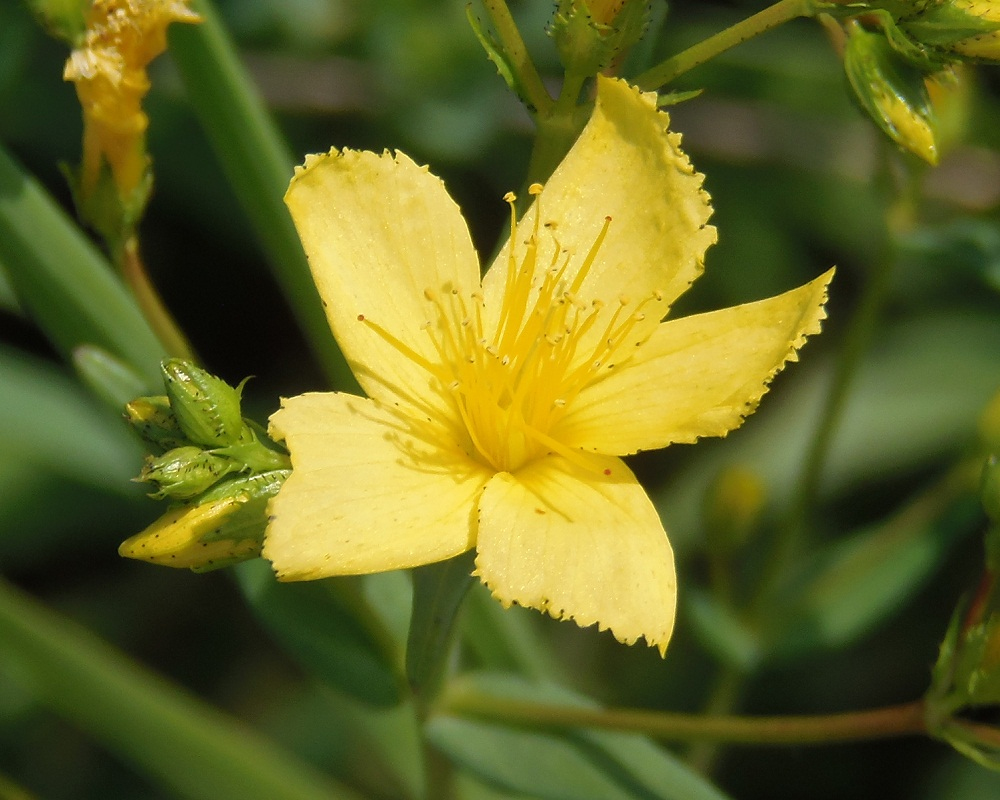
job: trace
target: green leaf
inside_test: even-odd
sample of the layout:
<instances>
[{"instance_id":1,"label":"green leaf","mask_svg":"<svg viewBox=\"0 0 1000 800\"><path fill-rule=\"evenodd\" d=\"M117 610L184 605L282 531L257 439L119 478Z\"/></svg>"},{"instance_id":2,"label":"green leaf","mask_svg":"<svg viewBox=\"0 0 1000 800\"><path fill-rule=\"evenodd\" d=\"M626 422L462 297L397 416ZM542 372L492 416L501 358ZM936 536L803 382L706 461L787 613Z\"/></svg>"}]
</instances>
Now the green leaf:
<instances>
[{"instance_id":1,"label":"green leaf","mask_svg":"<svg viewBox=\"0 0 1000 800\"><path fill-rule=\"evenodd\" d=\"M431 743L477 777L502 789L546 800L723 800L726 796L672 755L641 735L587 730L552 733L506 727L483 721L442 716L431 719L426 732ZM474 674L461 679L471 690L522 701L592 708L593 702L560 687L530 683L514 677L496 674Z\"/></svg>"},{"instance_id":2,"label":"green leaf","mask_svg":"<svg viewBox=\"0 0 1000 800\"><path fill-rule=\"evenodd\" d=\"M0 669L41 703L69 719L122 758L178 796L211 800L322 800L358 800L354 793L315 773L309 766L255 735L253 731L148 672L76 624L51 611L0 580Z\"/></svg>"},{"instance_id":3,"label":"green leaf","mask_svg":"<svg viewBox=\"0 0 1000 800\"><path fill-rule=\"evenodd\" d=\"M711 652L721 661L743 672L752 672L760 663L764 657L758 635L749 628L729 609L720 604L715 598L694 586L689 586L682 595L682 608L694 634L705 649Z\"/></svg>"},{"instance_id":4,"label":"green leaf","mask_svg":"<svg viewBox=\"0 0 1000 800\"><path fill-rule=\"evenodd\" d=\"M49 472L95 487L131 496L136 494L131 479L138 470L140 461L138 442L131 437L123 424L103 411L79 386L53 365L22 355L16 351L0 347L0 409L0 439L6 454L43 467Z\"/></svg>"},{"instance_id":5,"label":"green leaf","mask_svg":"<svg viewBox=\"0 0 1000 800\"><path fill-rule=\"evenodd\" d=\"M908 602L940 565L944 556L953 545L980 525L981 513L975 495L975 470L967 470L967 481L960 474L934 492L923 496L887 522L864 529L820 551L789 584L778 604L789 612L768 634L776 658L795 658L819 649L835 649L849 644L874 630Z\"/></svg>"},{"instance_id":6,"label":"green leaf","mask_svg":"<svg viewBox=\"0 0 1000 800\"><path fill-rule=\"evenodd\" d=\"M517 672L531 679L560 679L565 670L553 653L547 640L537 627L543 618L532 610L516 606L505 610L483 584L475 581L466 600L462 620L463 642L485 668L500 671Z\"/></svg>"},{"instance_id":7,"label":"green leaf","mask_svg":"<svg viewBox=\"0 0 1000 800\"><path fill-rule=\"evenodd\" d=\"M98 347L87 345L81 345L72 352L72 363L83 382L96 396L113 408L120 412L124 405L142 394L146 389L143 379L125 363Z\"/></svg>"},{"instance_id":8,"label":"green leaf","mask_svg":"<svg viewBox=\"0 0 1000 800\"><path fill-rule=\"evenodd\" d=\"M200 0L192 5L204 20L200 24L172 26L169 32L170 52L184 82L187 95L208 136L227 177L255 229L281 287L313 349L335 386L346 391L357 386L332 336L299 239L283 198L293 173L293 159L254 86L245 71L210 1Z\"/></svg>"},{"instance_id":9,"label":"green leaf","mask_svg":"<svg viewBox=\"0 0 1000 800\"><path fill-rule=\"evenodd\" d=\"M114 275L110 266L91 243L34 179L27 175L0 146L0 259L23 307L58 349L68 356L80 345L95 345L117 357L143 377L149 393L160 385L158 370L165 351L122 282Z\"/></svg>"},{"instance_id":10,"label":"green leaf","mask_svg":"<svg viewBox=\"0 0 1000 800\"><path fill-rule=\"evenodd\" d=\"M309 673L356 698L377 705L392 705L400 700L402 692L394 645L349 578L279 584L266 561L257 560L244 563L234 569L245 597L262 623L274 637Z\"/></svg>"},{"instance_id":11,"label":"green leaf","mask_svg":"<svg viewBox=\"0 0 1000 800\"><path fill-rule=\"evenodd\" d=\"M460 608L473 579L475 550L470 551L442 562L426 565L413 570L413 605L405 659L407 678L411 688L417 697L433 695L441 679L454 636L456 621Z\"/></svg>"}]
</instances>

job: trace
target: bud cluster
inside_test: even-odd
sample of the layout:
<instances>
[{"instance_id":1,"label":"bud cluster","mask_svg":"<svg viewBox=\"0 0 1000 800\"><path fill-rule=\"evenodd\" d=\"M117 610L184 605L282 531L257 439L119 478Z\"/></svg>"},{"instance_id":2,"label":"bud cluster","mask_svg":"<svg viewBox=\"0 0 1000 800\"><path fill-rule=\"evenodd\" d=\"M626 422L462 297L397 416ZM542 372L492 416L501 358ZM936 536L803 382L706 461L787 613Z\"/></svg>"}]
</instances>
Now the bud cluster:
<instances>
[{"instance_id":1,"label":"bud cluster","mask_svg":"<svg viewBox=\"0 0 1000 800\"><path fill-rule=\"evenodd\" d=\"M956 69L962 62L1000 62L1000 3L992 0L871 0L863 3L823 4L823 9L846 20L844 27L846 38L843 55L846 74L858 102L881 129L900 146L932 165L939 161L941 145L941 105L937 100L952 92L958 85Z\"/></svg>"},{"instance_id":2,"label":"bud cluster","mask_svg":"<svg viewBox=\"0 0 1000 800\"><path fill-rule=\"evenodd\" d=\"M151 497L181 501L146 530L124 542L119 551L124 556L203 571L258 556L266 523L266 504L290 472L289 456L259 425L241 416L241 393L245 381L235 388L183 359L168 359L161 364L166 395L138 398L125 405L125 418L152 450L137 480L154 486Z\"/></svg>"}]
</instances>

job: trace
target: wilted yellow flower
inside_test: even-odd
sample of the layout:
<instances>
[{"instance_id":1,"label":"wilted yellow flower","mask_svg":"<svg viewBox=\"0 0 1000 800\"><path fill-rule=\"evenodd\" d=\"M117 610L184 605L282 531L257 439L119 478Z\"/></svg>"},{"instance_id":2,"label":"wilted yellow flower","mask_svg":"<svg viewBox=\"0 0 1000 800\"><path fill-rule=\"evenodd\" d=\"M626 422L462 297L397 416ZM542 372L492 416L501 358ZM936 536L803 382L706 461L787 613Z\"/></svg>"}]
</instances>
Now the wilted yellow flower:
<instances>
[{"instance_id":1,"label":"wilted yellow flower","mask_svg":"<svg viewBox=\"0 0 1000 800\"><path fill-rule=\"evenodd\" d=\"M476 548L476 573L504 605L520 604L610 630L624 643L643 637L663 652L671 634L677 594L672 552L657 512L620 455L729 432L753 410L771 378L820 325L828 275L769 300L661 323L671 304L701 272L704 251L716 240L708 197L651 94L643 95L623 82L601 78L593 117L525 215L483 280L466 225L440 180L401 154L343 151L309 157L296 174L286 196L335 335L367 397L319 392L286 399L271 420L271 431L289 446L294 471L273 501L263 554L283 581L375 572L432 563Z\"/></svg>"},{"instance_id":2,"label":"wilted yellow flower","mask_svg":"<svg viewBox=\"0 0 1000 800\"><path fill-rule=\"evenodd\" d=\"M148 119L142 108L142 101L150 86L146 70L147 65L166 48L166 28L172 22L197 22L201 18L188 8L187 0L94 0L86 18L86 33L83 41L71 54L64 71L64 79L74 82L84 115L83 159L80 189L83 196L90 196L97 184L103 159L109 164L120 196L127 199L142 181L147 165L144 140Z\"/></svg>"}]
</instances>

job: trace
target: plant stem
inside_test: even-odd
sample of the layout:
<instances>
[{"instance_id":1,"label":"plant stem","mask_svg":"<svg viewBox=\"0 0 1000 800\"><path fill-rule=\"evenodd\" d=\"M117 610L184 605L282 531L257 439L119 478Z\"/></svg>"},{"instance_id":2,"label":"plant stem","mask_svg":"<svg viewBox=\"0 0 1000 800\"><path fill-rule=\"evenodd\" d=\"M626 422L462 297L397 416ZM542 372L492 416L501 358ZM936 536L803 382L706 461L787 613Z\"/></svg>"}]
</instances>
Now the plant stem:
<instances>
[{"instance_id":1,"label":"plant stem","mask_svg":"<svg viewBox=\"0 0 1000 800\"><path fill-rule=\"evenodd\" d=\"M745 684L745 674L730 665L726 664L721 666L715 685L703 707L702 718L718 718L736 707ZM686 760L692 768L705 775L710 775L720 753L719 742L714 740L695 740L686 754Z\"/></svg>"},{"instance_id":2,"label":"plant stem","mask_svg":"<svg viewBox=\"0 0 1000 800\"><path fill-rule=\"evenodd\" d=\"M144 316L170 356L195 361L196 357L187 339L167 309L155 288L150 280L140 255L137 237L133 234L126 239L117 258L122 275L132 292Z\"/></svg>"},{"instance_id":3,"label":"plant stem","mask_svg":"<svg viewBox=\"0 0 1000 800\"><path fill-rule=\"evenodd\" d=\"M505 0L483 0L483 6L489 16L500 43L500 51L507 56L535 113L541 117L547 116L554 103L546 89L528 53L527 48L513 19Z\"/></svg>"},{"instance_id":4,"label":"plant stem","mask_svg":"<svg viewBox=\"0 0 1000 800\"><path fill-rule=\"evenodd\" d=\"M891 239L914 225L916 198L916 182L911 177L908 184L886 210L886 244L866 278L858 304L848 326L834 369L831 385L821 409L818 425L809 444L801 474L795 489L784 524L780 526L757 588L753 605L767 601L767 596L779 579L804 533L812 506L815 500L832 441L859 366L874 336L891 283L892 269L897 257Z\"/></svg>"},{"instance_id":5,"label":"plant stem","mask_svg":"<svg viewBox=\"0 0 1000 800\"><path fill-rule=\"evenodd\" d=\"M812 16L815 10L813 0L779 0L779 2L669 58L639 75L632 82L644 91L657 90L684 73L710 60L721 53L731 48L797 17Z\"/></svg>"},{"instance_id":6,"label":"plant stem","mask_svg":"<svg viewBox=\"0 0 1000 800\"><path fill-rule=\"evenodd\" d=\"M488 696L456 685L447 690L437 708L437 713L485 719L515 726L537 729L595 728L634 732L665 740L711 741L757 745L795 744L804 745L876 739L926 733L923 700L870 710L826 715L753 717L735 716L708 716L621 708L595 709L536 704L506 697Z\"/></svg>"}]
</instances>

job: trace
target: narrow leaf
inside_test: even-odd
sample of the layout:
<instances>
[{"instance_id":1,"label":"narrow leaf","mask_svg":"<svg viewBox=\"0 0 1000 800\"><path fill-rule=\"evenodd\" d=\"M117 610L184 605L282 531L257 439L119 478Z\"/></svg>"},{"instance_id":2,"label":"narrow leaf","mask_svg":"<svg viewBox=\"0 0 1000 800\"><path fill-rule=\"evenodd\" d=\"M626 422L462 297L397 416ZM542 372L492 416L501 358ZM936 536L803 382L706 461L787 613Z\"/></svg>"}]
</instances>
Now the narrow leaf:
<instances>
[{"instance_id":1,"label":"narrow leaf","mask_svg":"<svg viewBox=\"0 0 1000 800\"><path fill-rule=\"evenodd\" d=\"M0 347L0 407L4 412L0 417L0 435L6 454L40 466L47 471L76 481L82 484L133 496L137 493L130 480L137 473L140 461L138 441L133 439L124 425L106 413L74 382L52 364Z\"/></svg>"},{"instance_id":2,"label":"narrow leaf","mask_svg":"<svg viewBox=\"0 0 1000 800\"><path fill-rule=\"evenodd\" d=\"M349 579L331 579L320 581L289 583L278 583L266 561L257 560L243 563L235 571L244 594L256 615L279 643L312 675L355 698L376 705L392 705L400 700L402 682L397 670L392 643Z\"/></svg>"},{"instance_id":3,"label":"narrow leaf","mask_svg":"<svg viewBox=\"0 0 1000 800\"><path fill-rule=\"evenodd\" d=\"M470 551L452 559L418 568L413 571L413 606L406 653L406 670L409 684L417 696L432 694L440 681L453 638L456 620L462 602L472 582L475 551Z\"/></svg>"},{"instance_id":4,"label":"narrow leaf","mask_svg":"<svg viewBox=\"0 0 1000 800\"><path fill-rule=\"evenodd\" d=\"M329 329L299 238L283 201L297 159L293 159L259 95L245 71L209 0L200 0L192 5L204 20L198 25L173 26L170 30L170 52L180 72L187 94L231 185L255 229L281 287L318 359L337 388L349 390L356 386Z\"/></svg>"},{"instance_id":5,"label":"narrow leaf","mask_svg":"<svg viewBox=\"0 0 1000 800\"><path fill-rule=\"evenodd\" d=\"M427 730L429 741L478 778L508 791L551 800L725 800L725 795L670 753L638 734L583 730L552 733L506 727L483 721L442 716L431 719ZM495 697L553 705L593 707L593 702L564 688L533 683L508 675L480 673L462 678L462 691L477 691Z\"/></svg>"},{"instance_id":6,"label":"narrow leaf","mask_svg":"<svg viewBox=\"0 0 1000 800\"><path fill-rule=\"evenodd\" d=\"M768 632L775 658L794 658L820 649L844 647L874 630L908 602L940 565L944 556L959 539L975 530L981 520L981 511L973 493L977 474L976 464L962 466L932 491L920 497L885 523L864 529L820 552L785 588L787 602L779 601L791 616L782 616L783 624Z\"/></svg>"},{"instance_id":7,"label":"narrow leaf","mask_svg":"<svg viewBox=\"0 0 1000 800\"><path fill-rule=\"evenodd\" d=\"M0 146L0 258L22 306L37 323L55 346L68 356L80 345L96 345L119 358L144 379L150 392L159 386L158 365L165 352L128 291L93 245L39 185Z\"/></svg>"},{"instance_id":8,"label":"narrow leaf","mask_svg":"<svg viewBox=\"0 0 1000 800\"><path fill-rule=\"evenodd\" d=\"M138 769L180 796L210 800L283 800L329 799L355 800L356 794L315 773L309 766L255 735L252 731L146 671L74 623L54 613L4 582L0 582L0 667L39 701L72 721Z\"/></svg>"}]
</instances>

